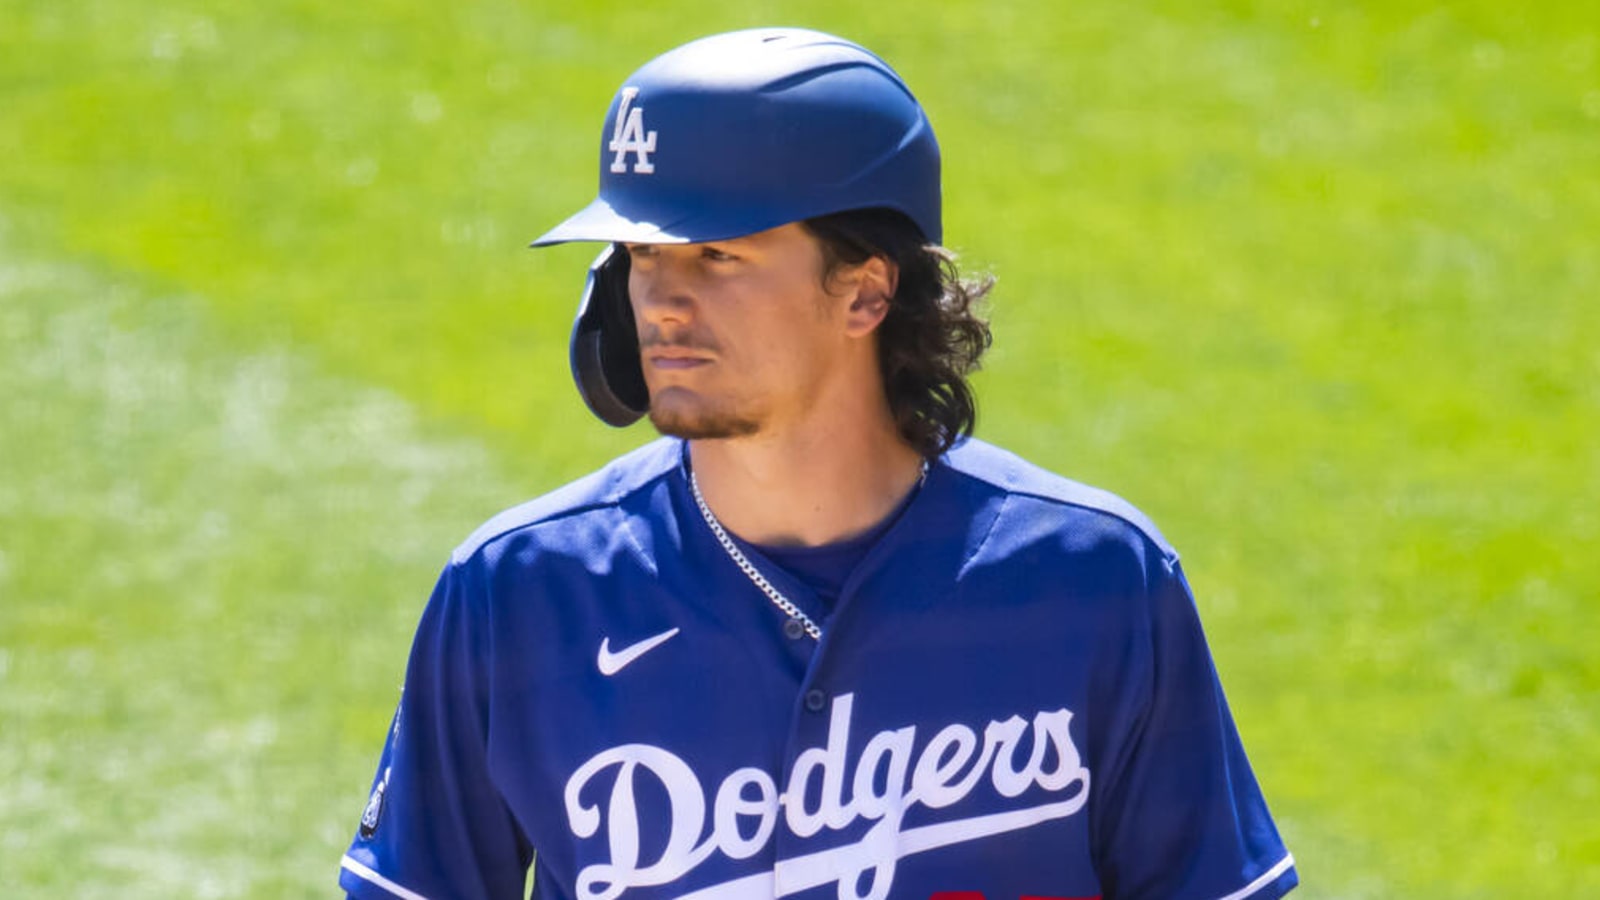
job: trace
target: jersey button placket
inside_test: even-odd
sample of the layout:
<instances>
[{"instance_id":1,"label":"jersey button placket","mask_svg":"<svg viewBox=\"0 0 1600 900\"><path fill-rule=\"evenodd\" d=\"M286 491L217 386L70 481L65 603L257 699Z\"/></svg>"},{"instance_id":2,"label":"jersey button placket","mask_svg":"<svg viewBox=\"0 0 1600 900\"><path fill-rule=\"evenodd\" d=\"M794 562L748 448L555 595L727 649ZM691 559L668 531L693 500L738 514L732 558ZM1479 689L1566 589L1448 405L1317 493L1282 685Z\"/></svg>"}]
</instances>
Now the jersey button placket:
<instances>
[{"instance_id":1,"label":"jersey button placket","mask_svg":"<svg viewBox=\"0 0 1600 900\"><path fill-rule=\"evenodd\" d=\"M804 706L810 713L820 713L828 707L828 695L820 689L813 688L805 693L803 700Z\"/></svg>"}]
</instances>

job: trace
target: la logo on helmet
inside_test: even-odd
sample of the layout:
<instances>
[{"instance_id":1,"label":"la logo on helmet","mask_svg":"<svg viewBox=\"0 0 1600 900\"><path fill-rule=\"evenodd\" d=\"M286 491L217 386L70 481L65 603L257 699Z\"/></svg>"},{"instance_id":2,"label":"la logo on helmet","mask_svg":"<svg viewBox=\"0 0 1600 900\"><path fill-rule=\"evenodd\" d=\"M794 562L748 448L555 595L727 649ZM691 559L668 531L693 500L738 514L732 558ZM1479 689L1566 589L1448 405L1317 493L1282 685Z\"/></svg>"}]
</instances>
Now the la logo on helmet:
<instances>
[{"instance_id":1,"label":"la logo on helmet","mask_svg":"<svg viewBox=\"0 0 1600 900\"><path fill-rule=\"evenodd\" d=\"M629 169L625 159L628 153L636 153L636 161L631 171L640 174L651 174L655 169L648 156L656 150L657 131L645 132L643 120L643 108L633 106L633 102L639 91L637 87L627 86L622 89L613 135L607 148L615 154L609 170L613 173L627 173Z\"/></svg>"}]
</instances>

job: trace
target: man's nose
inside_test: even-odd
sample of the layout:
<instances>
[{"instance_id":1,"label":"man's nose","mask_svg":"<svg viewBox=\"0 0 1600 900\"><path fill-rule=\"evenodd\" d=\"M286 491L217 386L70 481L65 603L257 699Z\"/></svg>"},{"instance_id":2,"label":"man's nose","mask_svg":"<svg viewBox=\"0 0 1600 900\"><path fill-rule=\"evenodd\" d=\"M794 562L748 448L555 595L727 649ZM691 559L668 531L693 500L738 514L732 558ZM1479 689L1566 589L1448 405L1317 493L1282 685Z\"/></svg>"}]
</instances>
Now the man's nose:
<instances>
[{"instance_id":1,"label":"man's nose","mask_svg":"<svg viewBox=\"0 0 1600 900\"><path fill-rule=\"evenodd\" d=\"M660 257L645 270L633 269L629 279L629 293L637 317L644 322L657 325L673 322L686 322L693 316L694 296L691 274L684 265Z\"/></svg>"}]
</instances>

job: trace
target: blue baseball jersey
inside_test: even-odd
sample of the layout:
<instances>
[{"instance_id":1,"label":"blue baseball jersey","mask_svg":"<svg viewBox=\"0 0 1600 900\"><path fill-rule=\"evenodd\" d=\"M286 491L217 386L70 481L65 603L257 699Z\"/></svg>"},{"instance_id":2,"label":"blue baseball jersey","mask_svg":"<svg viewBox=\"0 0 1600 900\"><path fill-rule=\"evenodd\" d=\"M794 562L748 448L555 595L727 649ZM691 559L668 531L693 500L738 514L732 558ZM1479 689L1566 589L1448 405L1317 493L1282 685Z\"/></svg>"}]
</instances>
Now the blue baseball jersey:
<instances>
[{"instance_id":1,"label":"blue baseball jersey","mask_svg":"<svg viewBox=\"0 0 1600 900\"><path fill-rule=\"evenodd\" d=\"M1118 498L1053 475L975 439L935 460L915 496L855 567L832 604L753 549L749 561L824 631L816 641L788 620L717 542L690 493L685 444L664 438L563 489L492 519L454 552L421 618L397 713L339 883L356 898L519 898L536 855L533 896L542 900L749 900L753 898L1001 900L1028 898L1279 898L1298 880L1242 749L1176 554L1143 515Z\"/></svg>"}]
</instances>

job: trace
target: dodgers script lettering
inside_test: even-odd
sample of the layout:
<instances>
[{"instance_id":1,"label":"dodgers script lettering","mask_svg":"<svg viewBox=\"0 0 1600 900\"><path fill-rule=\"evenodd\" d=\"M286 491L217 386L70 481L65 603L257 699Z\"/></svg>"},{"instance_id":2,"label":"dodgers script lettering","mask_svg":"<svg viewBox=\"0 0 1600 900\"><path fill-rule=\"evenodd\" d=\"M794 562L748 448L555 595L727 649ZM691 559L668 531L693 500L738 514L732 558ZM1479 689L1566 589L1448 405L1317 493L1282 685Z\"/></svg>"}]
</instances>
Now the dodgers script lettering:
<instances>
[{"instance_id":1,"label":"dodgers script lettering","mask_svg":"<svg viewBox=\"0 0 1600 900\"><path fill-rule=\"evenodd\" d=\"M605 839L609 856L580 870L576 887L580 900L615 900L630 888L667 885L685 877L715 853L742 860L762 852L780 826L799 839L844 829L862 820L874 823L859 841L777 861L771 870L683 894L681 900L729 900L759 893L779 897L826 884L836 884L840 900L881 900L889 894L898 860L914 854L1016 830L1076 813L1086 802L1091 777L1068 733L1072 715L1067 709L1037 712L1030 721L1016 715L987 723L981 733L962 723L949 724L921 743L915 726L878 732L866 740L856 760L847 759L854 694L842 694L833 703L825 745L803 750L796 758L781 792L772 775L759 768L739 768L726 776L710 797L695 770L675 753L647 744L625 744L598 753L573 772L564 789L565 808L572 833L581 839ZM665 792L670 811L665 848L653 859L641 859L642 822L634 791L643 778ZM959 806L986 778L995 793L1017 804L1005 811L962 817ZM941 821L903 830L905 813L917 807L949 811Z\"/></svg>"}]
</instances>

